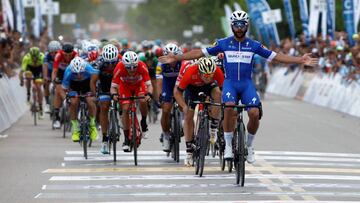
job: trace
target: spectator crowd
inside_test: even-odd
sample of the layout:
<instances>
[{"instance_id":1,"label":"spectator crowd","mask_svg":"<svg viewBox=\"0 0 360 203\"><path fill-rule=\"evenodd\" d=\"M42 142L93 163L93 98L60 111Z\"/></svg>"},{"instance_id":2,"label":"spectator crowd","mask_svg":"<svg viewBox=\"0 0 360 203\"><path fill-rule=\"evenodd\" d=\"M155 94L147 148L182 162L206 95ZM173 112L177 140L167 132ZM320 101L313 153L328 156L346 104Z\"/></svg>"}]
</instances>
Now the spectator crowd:
<instances>
[{"instance_id":1,"label":"spectator crowd","mask_svg":"<svg viewBox=\"0 0 360 203\"><path fill-rule=\"evenodd\" d=\"M319 63L317 67L312 67L292 65L289 66L289 71L293 71L297 68L300 68L305 71L317 72L324 75L334 76L339 73L343 79L342 81L347 84L354 82L358 83L360 86L360 39L359 34L355 34L351 37L355 42L355 46L350 47L348 40L347 32L336 32L334 39L328 37L324 40L321 36L310 38L312 39L306 40L303 34L295 40L288 39L283 40L280 47L273 47L274 50L290 55L298 56L307 53L311 53L315 57L319 57Z\"/></svg>"}]
</instances>

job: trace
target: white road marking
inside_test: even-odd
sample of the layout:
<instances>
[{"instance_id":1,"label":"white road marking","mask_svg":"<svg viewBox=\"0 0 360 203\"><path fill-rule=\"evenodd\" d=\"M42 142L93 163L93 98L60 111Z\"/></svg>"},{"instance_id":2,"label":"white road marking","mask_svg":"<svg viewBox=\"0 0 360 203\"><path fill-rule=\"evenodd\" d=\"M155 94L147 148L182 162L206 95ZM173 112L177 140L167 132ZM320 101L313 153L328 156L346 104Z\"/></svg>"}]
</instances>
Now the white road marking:
<instances>
[{"instance_id":1,"label":"white road marking","mask_svg":"<svg viewBox=\"0 0 360 203\"><path fill-rule=\"evenodd\" d=\"M0 135L0 139L3 138L7 138L9 136L6 134L4 135Z\"/></svg>"},{"instance_id":2,"label":"white road marking","mask_svg":"<svg viewBox=\"0 0 360 203\"><path fill-rule=\"evenodd\" d=\"M279 162L269 161L266 163L273 165L280 165L297 166L316 166L331 167L335 166L340 167L347 167L360 168L360 164L343 163L333 162L327 162L323 163L323 162L318 163L312 162Z\"/></svg>"},{"instance_id":3,"label":"white road marking","mask_svg":"<svg viewBox=\"0 0 360 203\"><path fill-rule=\"evenodd\" d=\"M90 156L89 154L88 159L86 159L82 156L76 157L64 157L64 161L112 161L114 157L110 156L100 156L102 157L96 156ZM138 161L147 160L169 160L169 158L164 155L165 156L144 156L142 155L137 157ZM124 161L132 161L134 160L133 155L131 156L126 156L118 157L118 160L119 162ZM207 160L218 160L218 158L216 156L215 158L211 157L206 157ZM180 159L184 159L186 157L184 156L180 156ZM138 164L141 165L141 163Z\"/></svg>"},{"instance_id":4,"label":"white road marking","mask_svg":"<svg viewBox=\"0 0 360 203\"><path fill-rule=\"evenodd\" d=\"M334 153L314 152L304 152L298 151L300 152L292 151L256 151L257 156L258 155L283 155L302 156L306 156L335 157L347 157L360 158L360 154L344 153ZM150 156L155 155L164 155L165 157L165 152L161 151L138 151L138 155L148 155ZM80 151L65 151L66 155L83 155L83 151L79 150ZM133 154L131 153L127 153L122 151L118 151L116 155L133 156ZM98 151L88 151L88 155L103 155ZM180 155L186 155L186 151L180 151Z\"/></svg>"},{"instance_id":5,"label":"white road marking","mask_svg":"<svg viewBox=\"0 0 360 203\"><path fill-rule=\"evenodd\" d=\"M90 199L95 198L112 198L135 197L164 197L187 196L236 196L244 195L253 196L277 196L281 195L296 196L301 196L308 195L312 196L335 197L353 197L355 198L360 197L360 193L352 192L266 192L268 191L260 192L248 192L241 191L237 192L232 192L234 193L229 192L209 193L205 192L199 193L178 193L174 192L164 193L159 192L137 193L71 193L70 196L69 193L41 193L36 196L36 198L53 199L53 198L62 199L81 199L86 198Z\"/></svg>"},{"instance_id":6,"label":"white road marking","mask_svg":"<svg viewBox=\"0 0 360 203\"><path fill-rule=\"evenodd\" d=\"M310 161L331 162L345 162L360 163L360 159L352 158L327 157L311 157L289 156L260 156L256 155L257 159L268 160L282 160L303 161ZM64 161L109 161L113 160L113 156L91 156L89 155L88 159L85 159L85 158L81 156L75 157L64 157ZM139 161L144 160L165 160L170 159L164 155L165 156L146 156L142 155L137 157ZM122 156L118 157L119 161L129 161L134 159L132 154L132 156ZM216 157L214 158L208 156L205 160L217 160L220 158ZM180 158L183 159L186 157L182 155L181 154Z\"/></svg>"},{"instance_id":7,"label":"white road marking","mask_svg":"<svg viewBox=\"0 0 360 203\"><path fill-rule=\"evenodd\" d=\"M228 174L224 175L220 174L215 175L206 175L200 178L195 175L121 175L99 176L53 176L48 180L53 181L91 181L124 180L196 180L211 179L215 180L228 179L234 179L234 174ZM270 179L279 179L283 178L294 179L300 179L321 180L339 180L358 181L360 180L360 176L355 176L333 175L313 175L291 174L248 174L245 179L261 179L265 178Z\"/></svg>"},{"instance_id":8,"label":"white road marking","mask_svg":"<svg viewBox=\"0 0 360 203\"><path fill-rule=\"evenodd\" d=\"M203 183L201 184L128 184L120 185L116 184L112 185L73 185L75 184L67 185L43 185L42 190L106 190L127 189L167 189L172 188L170 189L199 188L234 188L235 184L219 184L211 183L209 184ZM273 183L269 184L263 183L246 183L246 188L253 188L274 187L280 187L284 188L293 187L309 188L344 189L360 189L360 184L339 184L333 183L335 184L321 183Z\"/></svg>"}]
</instances>

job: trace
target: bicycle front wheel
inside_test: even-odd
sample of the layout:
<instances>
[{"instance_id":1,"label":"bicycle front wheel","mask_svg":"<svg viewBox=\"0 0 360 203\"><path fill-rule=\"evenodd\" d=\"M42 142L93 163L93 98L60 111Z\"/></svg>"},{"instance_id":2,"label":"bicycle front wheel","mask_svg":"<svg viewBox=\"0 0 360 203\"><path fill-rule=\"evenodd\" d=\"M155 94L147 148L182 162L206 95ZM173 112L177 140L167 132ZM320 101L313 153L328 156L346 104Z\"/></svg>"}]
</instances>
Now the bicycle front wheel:
<instances>
[{"instance_id":1,"label":"bicycle front wheel","mask_svg":"<svg viewBox=\"0 0 360 203\"><path fill-rule=\"evenodd\" d=\"M207 153L208 142L209 134L209 128L207 119L206 119L202 122L204 122L202 126L200 126L198 135L199 137L199 142L200 146L199 153L199 162L198 160L199 166L199 176L202 177L204 169L205 161L205 157Z\"/></svg>"},{"instance_id":2,"label":"bicycle front wheel","mask_svg":"<svg viewBox=\"0 0 360 203\"><path fill-rule=\"evenodd\" d=\"M131 120L132 136L132 141L131 139L133 149L134 161L135 166L137 166L138 162L137 164L137 135L136 122L136 118L137 120L135 113L136 115L136 112L132 112L131 115Z\"/></svg>"},{"instance_id":3,"label":"bicycle front wheel","mask_svg":"<svg viewBox=\"0 0 360 203\"><path fill-rule=\"evenodd\" d=\"M245 176L245 128L243 123L241 122L238 127L239 127L238 133L237 134L236 153L237 154L236 157L236 184L240 184L242 188L244 186Z\"/></svg>"}]
</instances>

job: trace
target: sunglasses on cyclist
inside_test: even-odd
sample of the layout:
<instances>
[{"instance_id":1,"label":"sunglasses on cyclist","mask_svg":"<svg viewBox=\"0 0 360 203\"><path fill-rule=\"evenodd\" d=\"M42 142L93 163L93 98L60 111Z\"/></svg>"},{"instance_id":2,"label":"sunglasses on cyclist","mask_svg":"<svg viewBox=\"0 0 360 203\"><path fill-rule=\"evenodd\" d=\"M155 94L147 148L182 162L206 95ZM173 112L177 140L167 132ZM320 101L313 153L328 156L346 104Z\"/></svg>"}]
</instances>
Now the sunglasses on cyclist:
<instances>
[{"instance_id":1,"label":"sunglasses on cyclist","mask_svg":"<svg viewBox=\"0 0 360 203\"><path fill-rule=\"evenodd\" d=\"M202 77L208 79L213 77L214 75L214 73L210 73L212 74L202 74Z\"/></svg>"},{"instance_id":2,"label":"sunglasses on cyclist","mask_svg":"<svg viewBox=\"0 0 360 203\"><path fill-rule=\"evenodd\" d=\"M104 65L115 65L119 62L117 61L114 61L110 62L104 62Z\"/></svg>"},{"instance_id":3,"label":"sunglasses on cyclist","mask_svg":"<svg viewBox=\"0 0 360 203\"><path fill-rule=\"evenodd\" d=\"M242 29L248 26L248 23L244 21L234 21L236 22L232 22L231 25L235 27L235 28Z\"/></svg>"},{"instance_id":4,"label":"sunglasses on cyclist","mask_svg":"<svg viewBox=\"0 0 360 203\"><path fill-rule=\"evenodd\" d=\"M129 71L132 71L136 69L137 67L137 65L129 65L127 66L124 67Z\"/></svg>"}]
</instances>

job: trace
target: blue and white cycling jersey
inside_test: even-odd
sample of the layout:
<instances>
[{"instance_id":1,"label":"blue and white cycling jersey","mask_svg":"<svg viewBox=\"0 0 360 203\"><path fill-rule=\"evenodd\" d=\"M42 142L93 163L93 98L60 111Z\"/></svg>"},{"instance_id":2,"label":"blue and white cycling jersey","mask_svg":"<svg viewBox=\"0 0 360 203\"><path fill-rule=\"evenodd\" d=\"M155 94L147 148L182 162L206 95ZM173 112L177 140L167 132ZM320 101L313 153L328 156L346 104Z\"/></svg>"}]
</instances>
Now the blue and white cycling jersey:
<instances>
[{"instance_id":1,"label":"blue and white cycling jersey","mask_svg":"<svg viewBox=\"0 0 360 203\"><path fill-rule=\"evenodd\" d=\"M66 89L68 89L70 86L70 82L73 81L83 81L89 79L90 79L91 75L95 74L99 74L99 70L94 68L89 64L87 64L85 68L85 71L79 74L73 73L71 70L71 65L68 65L65 71L64 76L62 83L62 86Z\"/></svg>"},{"instance_id":2,"label":"blue and white cycling jersey","mask_svg":"<svg viewBox=\"0 0 360 203\"><path fill-rule=\"evenodd\" d=\"M222 94L222 101L225 103L229 102L233 103L237 103L239 98L243 104L253 104L258 105L261 103L255 87L252 81L253 61L255 53L269 61L271 61L276 55L276 53L267 49L259 42L246 37L242 42L237 41L233 36L225 38L216 41L214 46L202 49L204 56L215 55L219 53L224 53L224 61L225 79Z\"/></svg>"},{"instance_id":3,"label":"blue and white cycling jersey","mask_svg":"<svg viewBox=\"0 0 360 203\"><path fill-rule=\"evenodd\" d=\"M216 41L214 46L202 49L205 56L211 55L215 56L219 53L224 53L224 59L225 79L229 79L239 81L245 78L251 79L251 75L253 66L253 62L254 54L257 54L266 59L270 62L276 55L276 53L264 48L260 42L247 38L242 42L237 41L233 36L221 39Z\"/></svg>"},{"instance_id":4,"label":"blue and white cycling jersey","mask_svg":"<svg viewBox=\"0 0 360 203\"><path fill-rule=\"evenodd\" d=\"M53 65L55 57L55 55L53 56L49 53L47 52L45 53L44 64L47 64L48 66L48 76L51 77L52 69L53 69Z\"/></svg>"}]
</instances>

